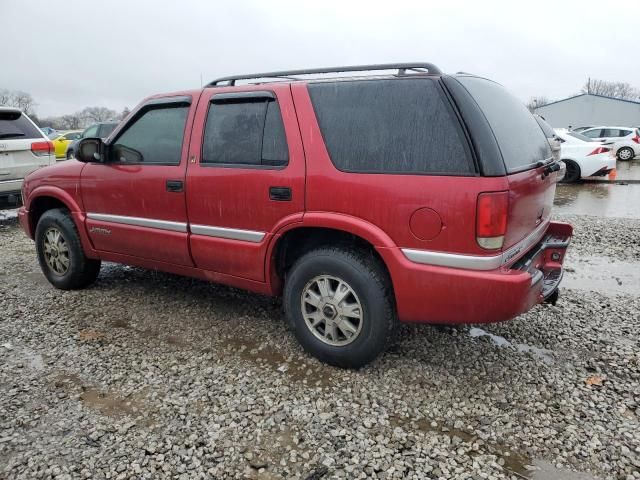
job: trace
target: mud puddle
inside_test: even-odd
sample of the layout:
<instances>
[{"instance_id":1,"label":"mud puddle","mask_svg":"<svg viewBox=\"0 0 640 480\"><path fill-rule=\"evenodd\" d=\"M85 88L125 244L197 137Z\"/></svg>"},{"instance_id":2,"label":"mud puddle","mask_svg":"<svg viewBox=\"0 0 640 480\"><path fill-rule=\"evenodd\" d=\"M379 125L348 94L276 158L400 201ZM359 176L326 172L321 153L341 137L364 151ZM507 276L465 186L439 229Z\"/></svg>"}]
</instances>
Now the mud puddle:
<instances>
[{"instance_id":1,"label":"mud puddle","mask_svg":"<svg viewBox=\"0 0 640 480\"><path fill-rule=\"evenodd\" d=\"M249 339L235 338L227 338L225 341L225 346L232 354L236 355L245 360L248 360L287 376L288 379L306 384L310 386L325 387L333 385L332 374L333 368L323 364L313 365L308 363L294 355L286 356L279 351L265 343L259 344Z\"/></svg>"},{"instance_id":2,"label":"mud puddle","mask_svg":"<svg viewBox=\"0 0 640 480\"><path fill-rule=\"evenodd\" d=\"M564 214L587 215L611 218L629 218L640 219L640 184L621 185L617 184L593 184L586 183L582 184L558 185L554 205L554 212Z\"/></svg>"},{"instance_id":3,"label":"mud puddle","mask_svg":"<svg viewBox=\"0 0 640 480\"><path fill-rule=\"evenodd\" d=\"M613 294L637 294L640 288L640 262L622 261L613 258L590 256L583 256L575 259L569 258L565 265L565 272L562 283L563 287L577 290L590 291Z\"/></svg>"}]
</instances>

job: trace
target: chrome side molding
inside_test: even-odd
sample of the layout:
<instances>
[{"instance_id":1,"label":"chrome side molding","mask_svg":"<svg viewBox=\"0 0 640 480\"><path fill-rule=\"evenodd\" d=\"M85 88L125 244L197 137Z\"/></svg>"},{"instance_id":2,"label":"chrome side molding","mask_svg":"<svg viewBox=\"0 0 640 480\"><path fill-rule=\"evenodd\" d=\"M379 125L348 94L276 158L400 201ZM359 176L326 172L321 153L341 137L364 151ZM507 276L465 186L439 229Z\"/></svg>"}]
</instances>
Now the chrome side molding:
<instances>
[{"instance_id":1,"label":"chrome side molding","mask_svg":"<svg viewBox=\"0 0 640 480\"><path fill-rule=\"evenodd\" d=\"M145 227L180 232L187 232L187 224L182 222L178 222L145 218L95 213L87 213L87 218L94 220L121 224Z\"/></svg>"},{"instance_id":2,"label":"chrome side molding","mask_svg":"<svg viewBox=\"0 0 640 480\"><path fill-rule=\"evenodd\" d=\"M190 225L190 229L193 234L214 237L252 242L257 243L261 242L265 235L265 232L230 228L201 225L195 225Z\"/></svg>"}]
</instances>

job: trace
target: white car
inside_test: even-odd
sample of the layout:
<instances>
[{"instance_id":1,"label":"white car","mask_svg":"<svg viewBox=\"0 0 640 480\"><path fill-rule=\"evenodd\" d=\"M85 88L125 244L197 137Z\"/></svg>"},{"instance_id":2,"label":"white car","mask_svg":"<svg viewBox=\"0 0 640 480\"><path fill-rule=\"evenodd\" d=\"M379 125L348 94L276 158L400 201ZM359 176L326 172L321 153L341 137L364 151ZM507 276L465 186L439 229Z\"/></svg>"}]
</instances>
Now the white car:
<instances>
[{"instance_id":1,"label":"white car","mask_svg":"<svg viewBox=\"0 0 640 480\"><path fill-rule=\"evenodd\" d=\"M626 161L634 159L634 157L640 156L640 129L634 129L634 134L617 141L612 145L613 151L617 159L622 161Z\"/></svg>"},{"instance_id":2,"label":"white car","mask_svg":"<svg viewBox=\"0 0 640 480\"><path fill-rule=\"evenodd\" d=\"M616 168L616 159L611 153L611 146L604 145L599 141L588 138L579 133L562 129L556 129L555 133L562 143L561 148L561 158L566 166L566 173L563 181L569 183L576 182L582 178L594 176L603 176L609 174L612 170Z\"/></svg>"},{"instance_id":3,"label":"white car","mask_svg":"<svg viewBox=\"0 0 640 480\"><path fill-rule=\"evenodd\" d=\"M41 167L51 165L56 163L53 144L35 124L30 118L18 109L7 107L0 107L0 198L5 199L12 204L19 198L24 177L33 171Z\"/></svg>"},{"instance_id":4,"label":"white car","mask_svg":"<svg viewBox=\"0 0 640 480\"><path fill-rule=\"evenodd\" d=\"M610 126L598 126L585 129L578 133L595 140L599 140L605 142L613 142L621 140L625 138L629 138L633 137L637 129L632 127Z\"/></svg>"}]
</instances>

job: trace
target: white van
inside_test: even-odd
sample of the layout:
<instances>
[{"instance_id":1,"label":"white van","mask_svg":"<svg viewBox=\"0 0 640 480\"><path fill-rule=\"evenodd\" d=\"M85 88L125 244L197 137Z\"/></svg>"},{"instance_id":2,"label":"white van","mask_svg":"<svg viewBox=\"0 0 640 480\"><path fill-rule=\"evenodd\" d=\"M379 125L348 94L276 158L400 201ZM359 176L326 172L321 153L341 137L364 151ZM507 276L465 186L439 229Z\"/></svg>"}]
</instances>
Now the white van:
<instances>
[{"instance_id":1,"label":"white van","mask_svg":"<svg viewBox=\"0 0 640 480\"><path fill-rule=\"evenodd\" d=\"M33 171L41 167L56 164L53 144L26 114L15 108L7 107L0 107L0 200L6 200L11 203L15 202L19 198L24 177Z\"/></svg>"}]
</instances>

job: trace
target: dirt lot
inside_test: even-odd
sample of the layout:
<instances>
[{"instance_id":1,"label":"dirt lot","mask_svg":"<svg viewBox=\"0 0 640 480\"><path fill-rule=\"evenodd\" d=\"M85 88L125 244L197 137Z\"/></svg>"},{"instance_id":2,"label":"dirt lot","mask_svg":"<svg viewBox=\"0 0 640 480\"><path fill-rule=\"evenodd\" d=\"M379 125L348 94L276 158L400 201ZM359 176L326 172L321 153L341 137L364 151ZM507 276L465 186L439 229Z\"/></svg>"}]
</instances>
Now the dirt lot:
<instances>
[{"instance_id":1,"label":"dirt lot","mask_svg":"<svg viewBox=\"0 0 640 480\"><path fill-rule=\"evenodd\" d=\"M39 271L33 245L10 219L0 223L0 478L302 478L423 478L640 479L640 219L623 199L640 193L640 185L560 187L558 216L575 224L576 235L567 264L566 286L557 306L541 306L513 321L502 324L442 328L404 325L395 346L376 363L358 372L330 368L304 355L285 326L279 301L199 281L112 264L104 265L96 286L83 292L63 292L51 288ZM579 198L595 198L609 187L602 201L624 203L630 213L617 215L615 205L596 213Z\"/></svg>"}]
</instances>

